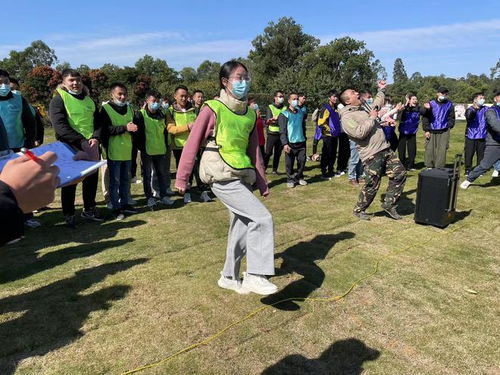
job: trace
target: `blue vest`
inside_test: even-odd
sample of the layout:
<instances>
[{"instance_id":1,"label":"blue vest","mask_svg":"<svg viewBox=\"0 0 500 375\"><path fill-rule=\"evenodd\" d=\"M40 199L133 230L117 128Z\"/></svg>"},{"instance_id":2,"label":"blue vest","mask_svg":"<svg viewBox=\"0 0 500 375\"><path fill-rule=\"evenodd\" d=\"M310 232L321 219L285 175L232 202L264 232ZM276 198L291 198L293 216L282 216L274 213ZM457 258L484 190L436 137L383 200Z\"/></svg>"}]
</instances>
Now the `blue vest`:
<instances>
[{"instance_id":1,"label":"blue vest","mask_svg":"<svg viewBox=\"0 0 500 375\"><path fill-rule=\"evenodd\" d=\"M395 134L395 128L392 126L382 126L382 129L385 135L385 139L388 141L392 140L391 139Z\"/></svg>"},{"instance_id":2,"label":"blue vest","mask_svg":"<svg viewBox=\"0 0 500 375\"><path fill-rule=\"evenodd\" d=\"M435 100L431 100L430 104L432 111L432 115L431 130L443 130L447 129L449 125L448 122L448 116L452 106L453 105L451 101L447 101L442 104L438 104Z\"/></svg>"},{"instance_id":3,"label":"blue vest","mask_svg":"<svg viewBox=\"0 0 500 375\"><path fill-rule=\"evenodd\" d=\"M489 107L483 106L477 110L474 119L470 122L467 123L466 133L466 137L470 139L485 139L487 133L486 124L486 120L485 115L486 111Z\"/></svg>"},{"instance_id":4,"label":"blue vest","mask_svg":"<svg viewBox=\"0 0 500 375\"><path fill-rule=\"evenodd\" d=\"M7 135L9 148L20 148L24 146L25 137L23 124L21 119L22 113L22 96L16 93L12 93L13 97L7 100L0 101L0 117L2 118Z\"/></svg>"},{"instance_id":5,"label":"blue vest","mask_svg":"<svg viewBox=\"0 0 500 375\"><path fill-rule=\"evenodd\" d=\"M416 134L418 127L420 119L420 115L419 111L413 111L403 110L402 117L399 126L399 130L400 134L406 134L404 135L412 134Z\"/></svg>"},{"instance_id":6,"label":"blue vest","mask_svg":"<svg viewBox=\"0 0 500 375\"><path fill-rule=\"evenodd\" d=\"M281 113L288 119L287 125L287 129L288 139L289 143L299 143L305 141L305 137L303 129L303 121L304 113L299 108L295 114L288 109Z\"/></svg>"},{"instance_id":7,"label":"blue vest","mask_svg":"<svg viewBox=\"0 0 500 375\"><path fill-rule=\"evenodd\" d=\"M488 125L488 130L494 140L500 143L500 133L499 133L495 131L489 126ZM496 112L497 117L500 122L500 106L495 104L492 105L494 106L487 108Z\"/></svg>"},{"instance_id":8,"label":"blue vest","mask_svg":"<svg viewBox=\"0 0 500 375\"><path fill-rule=\"evenodd\" d=\"M329 104L325 104L325 108L329 111L329 122L330 132L332 136L338 137L341 133L342 128L341 127L340 117L337 111L334 110Z\"/></svg>"}]
</instances>

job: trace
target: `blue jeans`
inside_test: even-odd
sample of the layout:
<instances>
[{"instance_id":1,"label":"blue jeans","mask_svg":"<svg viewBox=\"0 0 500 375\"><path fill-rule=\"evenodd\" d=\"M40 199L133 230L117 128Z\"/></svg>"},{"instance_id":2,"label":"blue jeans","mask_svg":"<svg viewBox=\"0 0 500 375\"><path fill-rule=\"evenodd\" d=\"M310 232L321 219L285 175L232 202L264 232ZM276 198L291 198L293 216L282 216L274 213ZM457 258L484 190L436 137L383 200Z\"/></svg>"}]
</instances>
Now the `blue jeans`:
<instances>
[{"instance_id":1,"label":"blue jeans","mask_svg":"<svg viewBox=\"0 0 500 375\"><path fill-rule=\"evenodd\" d=\"M363 174L363 165L360 159L358 151L356 147L356 143L354 141L350 140L349 139L350 149L350 157L348 167L348 177L351 181L352 179L356 180L362 176Z\"/></svg>"},{"instance_id":2,"label":"blue jeans","mask_svg":"<svg viewBox=\"0 0 500 375\"><path fill-rule=\"evenodd\" d=\"M496 162L495 162L494 166L493 166L496 171L500 171L500 159Z\"/></svg>"},{"instance_id":3,"label":"blue jeans","mask_svg":"<svg viewBox=\"0 0 500 375\"><path fill-rule=\"evenodd\" d=\"M109 188L110 200L114 210L119 210L128 203L130 184L131 161L114 161L108 159L107 166L108 164L110 182L109 183Z\"/></svg>"}]
</instances>

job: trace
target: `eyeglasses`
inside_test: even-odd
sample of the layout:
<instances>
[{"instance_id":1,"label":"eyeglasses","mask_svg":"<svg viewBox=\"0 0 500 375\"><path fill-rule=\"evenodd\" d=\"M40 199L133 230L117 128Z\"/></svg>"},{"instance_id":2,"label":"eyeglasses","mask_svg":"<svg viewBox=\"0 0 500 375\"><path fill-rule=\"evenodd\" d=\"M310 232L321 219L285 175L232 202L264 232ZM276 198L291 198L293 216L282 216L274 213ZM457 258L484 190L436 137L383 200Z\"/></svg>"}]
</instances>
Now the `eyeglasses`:
<instances>
[{"instance_id":1,"label":"eyeglasses","mask_svg":"<svg viewBox=\"0 0 500 375\"><path fill-rule=\"evenodd\" d=\"M229 76L229 78L239 81L243 81L244 80L249 82L251 81L251 77L248 75L238 75L234 76Z\"/></svg>"}]
</instances>

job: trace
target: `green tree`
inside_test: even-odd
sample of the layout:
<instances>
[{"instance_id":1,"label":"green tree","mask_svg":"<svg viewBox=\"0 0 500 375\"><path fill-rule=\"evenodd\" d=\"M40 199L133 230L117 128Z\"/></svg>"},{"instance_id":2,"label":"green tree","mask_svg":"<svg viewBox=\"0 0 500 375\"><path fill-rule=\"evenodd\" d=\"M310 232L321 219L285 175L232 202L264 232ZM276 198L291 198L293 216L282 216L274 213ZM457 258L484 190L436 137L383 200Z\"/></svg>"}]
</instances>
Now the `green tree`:
<instances>
[{"instance_id":1,"label":"green tree","mask_svg":"<svg viewBox=\"0 0 500 375\"><path fill-rule=\"evenodd\" d=\"M45 42L38 40L32 42L31 45L22 51L16 51L14 50L10 51L9 56L0 61L0 68L8 71L12 75L22 81L26 78L27 74L35 67L40 66L51 66L58 60L54 50L49 47Z\"/></svg>"},{"instance_id":2,"label":"green tree","mask_svg":"<svg viewBox=\"0 0 500 375\"><path fill-rule=\"evenodd\" d=\"M201 63L197 69L197 76L199 80L217 80L218 78L219 73L221 65L220 63L207 60L206 60Z\"/></svg>"},{"instance_id":3,"label":"green tree","mask_svg":"<svg viewBox=\"0 0 500 375\"><path fill-rule=\"evenodd\" d=\"M401 58L396 58L395 63L394 61L393 75L393 79L394 83L398 83L405 82L409 79L408 78L404 65L404 64Z\"/></svg>"},{"instance_id":4,"label":"green tree","mask_svg":"<svg viewBox=\"0 0 500 375\"><path fill-rule=\"evenodd\" d=\"M160 82L173 82L177 80L177 74L175 70L169 67L166 61L161 59L157 58L156 59L149 55L146 55L135 62L135 68L139 74L147 76L152 77L155 83Z\"/></svg>"},{"instance_id":5,"label":"green tree","mask_svg":"<svg viewBox=\"0 0 500 375\"><path fill-rule=\"evenodd\" d=\"M190 67L184 67L180 72L180 77L183 83L187 85L191 85L190 84L195 82L198 80L198 76L197 72L194 68Z\"/></svg>"},{"instance_id":6,"label":"green tree","mask_svg":"<svg viewBox=\"0 0 500 375\"><path fill-rule=\"evenodd\" d=\"M279 19L277 23L270 22L264 30L263 34L257 36L252 42L253 49L249 52L249 58L254 64L254 84L262 89L266 89L270 88L269 81L281 74L284 69L290 68L305 54L313 52L319 44L319 40L316 38L303 32L301 25L297 24L293 18L284 17Z\"/></svg>"}]
</instances>

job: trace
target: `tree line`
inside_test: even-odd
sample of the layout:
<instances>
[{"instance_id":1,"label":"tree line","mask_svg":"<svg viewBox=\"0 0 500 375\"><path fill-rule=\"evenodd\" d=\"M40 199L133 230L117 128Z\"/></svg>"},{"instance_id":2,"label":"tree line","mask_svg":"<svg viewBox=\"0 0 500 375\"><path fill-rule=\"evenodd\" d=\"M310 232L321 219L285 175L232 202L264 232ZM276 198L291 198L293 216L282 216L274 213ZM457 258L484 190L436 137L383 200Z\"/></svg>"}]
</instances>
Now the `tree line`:
<instances>
[{"instance_id":1,"label":"tree line","mask_svg":"<svg viewBox=\"0 0 500 375\"><path fill-rule=\"evenodd\" d=\"M375 90L375 80L387 78L387 72L373 52L367 49L365 42L348 37L338 38L324 45L314 36L304 33L302 26L292 18L283 17L276 22L270 22L260 35L252 40L252 48L247 57L235 57L248 67L252 75L252 94L262 106L271 101L273 92L278 89L286 92L295 91L306 93L311 106L315 106L325 100L326 94L331 89L339 90L349 87ZM108 86L114 82L123 82L129 89L131 101L136 104L140 104L148 90L153 89L168 97L177 85L184 84L192 90L197 89L204 91L208 98L219 93L218 76L221 62L204 60L197 68L185 67L178 71L170 67L165 60L146 55L136 61L134 66L119 66L107 63L96 69L83 64L74 68L79 71L94 100L98 102L108 99ZM460 78L450 78L442 74L438 76L423 76L417 71L408 76L402 58L396 58L393 70L393 84L389 85L387 91L394 101L402 101L406 93L414 91L423 101L434 97L437 87L445 85L450 91L450 98L457 103L469 103L474 93L483 91L490 100L494 90L500 88L500 58L488 74L475 75L469 74ZM71 65L66 62L59 63L55 51L39 39L22 51L11 51L8 56L0 60L0 69L6 70L20 81L22 94L30 101L39 106L46 107L56 86L61 80L61 71Z\"/></svg>"}]
</instances>

